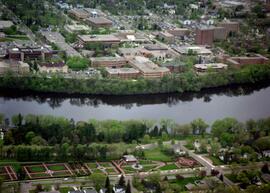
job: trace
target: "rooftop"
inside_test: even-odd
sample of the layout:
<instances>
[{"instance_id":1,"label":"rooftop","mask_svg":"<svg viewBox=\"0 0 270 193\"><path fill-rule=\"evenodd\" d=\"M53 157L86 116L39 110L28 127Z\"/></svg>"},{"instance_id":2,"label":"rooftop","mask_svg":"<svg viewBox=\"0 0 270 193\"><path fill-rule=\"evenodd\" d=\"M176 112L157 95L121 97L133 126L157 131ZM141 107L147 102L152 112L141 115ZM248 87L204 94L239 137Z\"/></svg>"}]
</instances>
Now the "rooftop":
<instances>
[{"instance_id":1,"label":"rooftop","mask_svg":"<svg viewBox=\"0 0 270 193\"><path fill-rule=\"evenodd\" d=\"M92 56L91 61L120 61L127 60L123 57L93 57Z\"/></svg>"},{"instance_id":2,"label":"rooftop","mask_svg":"<svg viewBox=\"0 0 270 193\"><path fill-rule=\"evenodd\" d=\"M12 21L4 20L0 20L0 29L8 28L12 26L13 26L13 22Z\"/></svg>"},{"instance_id":3,"label":"rooftop","mask_svg":"<svg viewBox=\"0 0 270 193\"><path fill-rule=\"evenodd\" d=\"M200 55L208 55L212 54L211 50L210 50L203 46L183 46L179 47L176 47L173 49L181 54L188 54L190 49L191 50L194 52L195 52Z\"/></svg>"},{"instance_id":4,"label":"rooftop","mask_svg":"<svg viewBox=\"0 0 270 193\"><path fill-rule=\"evenodd\" d=\"M137 73L138 75L139 71L133 68L108 68L107 66L106 71L110 74L132 74ZM129 160L131 160L131 157L126 158ZM136 157L135 159L137 160Z\"/></svg>"},{"instance_id":5,"label":"rooftop","mask_svg":"<svg viewBox=\"0 0 270 193\"><path fill-rule=\"evenodd\" d=\"M145 73L150 73L163 72L161 73L169 72L169 69L165 67L160 67L147 58L140 56L136 56L136 57L130 60L130 63L141 71L143 71Z\"/></svg>"},{"instance_id":6,"label":"rooftop","mask_svg":"<svg viewBox=\"0 0 270 193\"><path fill-rule=\"evenodd\" d=\"M195 64L194 67L198 69L205 70L210 69L208 68L215 69L223 69L228 67L228 65L221 63L210 63L206 64Z\"/></svg>"},{"instance_id":7,"label":"rooftop","mask_svg":"<svg viewBox=\"0 0 270 193\"><path fill-rule=\"evenodd\" d=\"M86 20L96 24L112 24L112 21L109 20L103 17L90 17L86 19Z\"/></svg>"},{"instance_id":8,"label":"rooftop","mask_svg":"<svg viewBox=\"0 0 270 193\"><path fill-rule=\"evenodd\" d=\"M78 36L82 41L87 42L102 42L111 41L120 42L120 39L113 35L80 35Z\"/></svg>"}]
</instances>

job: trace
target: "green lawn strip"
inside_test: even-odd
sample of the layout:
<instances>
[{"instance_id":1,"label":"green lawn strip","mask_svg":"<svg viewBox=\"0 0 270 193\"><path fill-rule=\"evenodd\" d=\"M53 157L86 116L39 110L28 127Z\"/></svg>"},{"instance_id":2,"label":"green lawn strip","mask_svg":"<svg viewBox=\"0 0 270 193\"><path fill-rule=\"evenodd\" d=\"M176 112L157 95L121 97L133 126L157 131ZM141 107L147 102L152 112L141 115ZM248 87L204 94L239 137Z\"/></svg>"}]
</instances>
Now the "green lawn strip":
<instances>
[{"instance_id":1,"label":"green lawn strip","mask_svg":"<svg viewBox=\"0 0 270 193\"><path fill-rule=\"evenodd\" d=\"M113 167L111 163L107 162L100 163L99 161L100 166L105 167Z\"/></svg>"},{"instance_id":2,"label":"green lawn strip","mask_svg":"<svg viewBox=\"0 0 270 193\"><path fill-rule=\"evenodd\" d=\"M117 173L115 169L113 168L106 168L106 171L109 173Z\"/></svg>"},{"instance_id":3,"label":"green lawn strip","mask_svg":"<svg viewBox=\"0 0 270 193\"><path fill-rule=\"evenodd\" d=\"M29 169L31 173L34 172L32 173L39 172L44 172L47 170L42 166L38 165L36 166L28 166L27 169Z\"/></svg>"},{"instance_id":4,"label":"green lawn strip","mask_svg":"<svg viewBox=\"0 0 270 193\"><path fill-rule=\"evenodd\" d=\"M140 171L146 172L151 170L157 167L159 165L144 165L142 170Z\"/></svg>"},{"instance_id":5,"label":"green lawn strip","mask_svg":"<svg viewBox=\"0 0 270 193\"><path fill-rule=\"evenodd\" d=\"M87 163L88 166L92 169L97 168L97 164L95 163Z\"/></svg>"},{"instance_id":6,"label":"green lawn strip","mask_svg":"<svg viewBox=\"0 0 270 193\"><path fill-rule=\"evenodd\" d=\"M225 174L226 177L231 181L235 183L239 182L237 179L237 175L231 174Z\"/></svg>"},{"instance_id":7,"label":"green lawn strip","mask_svg":"<svg viewBox=\"0 0 270 193\"><path fill-rule=\"evenodd\" d=\"M211 160L212 161L214 165L224 165L224 164L219 158L212 156L208 156L209 160L210 158Z\"/></svg>"},{"instance_id":8,"label":"green lawn strip","mask_svg":"<svg viewBox=\"0 0 270 193\"><path fill-rule=\"evenodd\" d=\"M172 184L176 184L177 186L178 184L179 188L180 186L182 191L186 190L185 185L190 184L188 183L192 183L193 184L196 180L200 180L202 178L193 177L189 177L191 178L187 178L176 180L176 182L172 182Z\"/></svg>"},{"instance_id":9,"label":"green lawn strip","mask_svg":"<svg viewBox=\"0 0 270 193\"><path fill-rule=\"evenodd\" d=\"M154 164L153 163L153 161L151 160L141 160L140 159L139 164L144 165Z\"/></svg>"},{"instance_id":10,"label":"green lawn strip","mask_svg":"<svg viewBox=\"0 0 270 193\"><path fill-rule=\"evenodd\" d=\"M57 171L62 170L67 170L65 166L63 165L51 165L47 166L49 170Z\"/></svg>"},{"instance_id":11,"label":"green lawn strip","mask_svg":"<svg viewBox=\"0 0 270 193\"><path fill-rule=\"evenodd\" d=\"M155 148L157 149L147 150L145 152L145 157L150 160L157 161L168 162L172 161L172 157L167 155L163 152L159 149L161 148Z\"/></svg>"},{"instance_id":12,"label":"green lawn strip","mask_svg":"<svg viewBox=\"0 0 270 193\"><path fill-rule=\"evenodd\" d=\"M49 174L45 173L34 173L36 174L31 174L31 177L34 178L47 178L51 177Z\"/></svg>"},{"instance_id":13,"label":"green lawn strip","mask_svg":"<svg viewBox=\"0 0 270 193\"><path fill-rule=\"evenodd\" d=\"M174 164L170 164L166 165L162 167L158 168L163 171L166 170L171 170L180 169Z\"/></svg>"},{"instance_id":14,"label":"green lawn strip","mask_svg":"<svg viewBox=\"0 0 270 193\"><path fill-rule=\"evenodd\" d=\"M62 171L58 172L54 172L53 174L53 177L68 176L72 175L67 171Z\"/></svg>"},{"instance_id":15,"label":"green lawn strip","mask_svg":"<svg viewBox=\"0 0 270 193\"><path fill-rule=\"evenodd\" d=\"M101 170L97 169L92 169L92 172L95 173L103 173Z\"/></svg>"}]
</instances>

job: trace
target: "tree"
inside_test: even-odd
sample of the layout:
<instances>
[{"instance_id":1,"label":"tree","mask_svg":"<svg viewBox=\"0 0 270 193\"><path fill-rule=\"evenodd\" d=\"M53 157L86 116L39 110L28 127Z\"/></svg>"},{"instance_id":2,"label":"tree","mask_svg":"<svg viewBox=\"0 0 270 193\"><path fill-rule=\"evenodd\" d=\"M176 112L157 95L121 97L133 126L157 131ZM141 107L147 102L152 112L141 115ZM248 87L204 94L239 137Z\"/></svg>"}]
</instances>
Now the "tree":
<instances>
[{"instance_id":1,"label":"tree","mask_svg":"<svg viewBox=\"0 0 270 193\"><path fill-rule=\"evenodd\" d=\"M23 117L21 114L16 115L12 116L12 122L15 126L20 127L22 125Z\"/></svg>"},{"instance_id":2,"label":"tree","mask_svg":"<svg viewBox=\"0 0 270 193\"><path fill-rule=\"evenodd\" d=\"M105 184L106 192L104 193L112 193L112 191L110 181L109 176L107 176Z\"/></svg>"},{"instance_id":3,"label":"tree","mask_svg":"<svg viewBox=\"0 0 270 193\"><path fill-rule=\"evenodd\" d=\"M269 167L267 163L266 163L262 166L261 171L264 173L269 173Z\"/></svg>"},{"instance_id":4,"label":"tree","mask_svg":"<svg viewBox=\"0 0 270 193\"><path fill-rule=\"evenodd\" d=\"M198 119L197 119L191 122L191 126L193 130L193 134L198 134L196 133L203 135L204 135L204 134L206 130L206 129L209 125L206 123L200 118Z\"/></svg>"},{"instance_id":5,"label":"tree","mask_svg":"<svg viewBox=\"0 0 270 193\"><path fill-rule=\"evenodd\" d=\"M92 174L91 174L89 178L90 178L90 179L93 183L95 188L99 191L104 185L106 180L106 176L104 174L98 173L94 173Z\"/></svg>"},{"instance_id":6,"label":"tree","mask_svg":"<svg viewBox=\"0 0 270 193\"><path fill-rule=\"evenodd\" d=\"M4 178L0 177L0 193L2 193L2 191L3 179Z\"/></svg>"},{"instance_id":7,"label":"tree","mask_svg":"<svg viewBox=\"0 0 270 193\"><path fill-rule=\"evenodd\" d=\"M27 134L25 135L25 139L28 144L31 144L33 138L36 136L34 132L32 131L31 131L27 132Z\"/></svg>"},{"instance_id":8,"label":"tree","mask_svg":"<svg viewBox=\"0 0 270 193\"><path fill-rule=\"evenodd\" d=\"M67 63L68 67L74 70L80 70L84 69L88 67L89 63L88 59L77 56L72 57L68 58Z\"/></svg>"},{"instance_id":9,"label":"tree","mask_svg":"<svg viewBox=\"0 0 270 193\"><path fill-rule=\"evenodd\" d=\"M131 193L131 188L130 181L129 179L127 185L126 189L126 193Z\"/></svg>"},{"instance_id":10,"label":"tree","mask_svg":"<svg viewBox=\"0 0 270 193\"><path fill-rule=\"evenodd\" d=\"M118 185L122 187L125 187L126 185L126 183L125 178L122 174L119 180Z\"/></svg>"}]
</instances>

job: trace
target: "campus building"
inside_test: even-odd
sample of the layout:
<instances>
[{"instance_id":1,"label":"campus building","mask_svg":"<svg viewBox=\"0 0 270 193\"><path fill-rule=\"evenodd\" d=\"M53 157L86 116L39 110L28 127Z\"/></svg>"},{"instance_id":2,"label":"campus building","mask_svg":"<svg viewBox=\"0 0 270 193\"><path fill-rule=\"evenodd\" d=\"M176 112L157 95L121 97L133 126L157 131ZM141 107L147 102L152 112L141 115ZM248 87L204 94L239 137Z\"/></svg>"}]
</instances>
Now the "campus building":
<instances>
[{"instance_id":1,"label":"campus building","mask_svg":"<svg viewBox=\"0 0 270 193\"><path fill-rule=\"evenodd\" d=\"M208 70L217 72L220 71L224 70L228 68L228 65L221 63L209 63L207 64L196 64L194 65L194 69L198 72L207 72Z\"/></svg>"},{"instance_id":2,"label":"campus building","mask_svg":"<svg viewBox=\"0 0 270 193\"><path fill-rule=\"evenodd\" d=\"M170 71L168 68L164 67L160 67L147 58L140 56L135 56L135 57L129 60L129 64L134 67L134 68L139 70L143 77L144 76L146 78L159 78L170 73Z\"/></svg>"},{"instance_id":3,"label":"campus building","mask_svg":"<svg viewBox=\"0 0 270 193\"><path fill-rule=\"evenodd\" d=\"M211 46L213 44L214 38L214 29L212 28L197 28L196 30L195 43L198 45L207 45Z\"/></svg>"},{"instance_id":4,"label":"campus building","mask_svg":"<svg viewBox=\"0 0 270 193\"><path fill-rule=\"evenodd\" d=\"M182 37L188 35L190 33L189 29L185 28L174 28L176 29L171 29L167 30L167 32L175 36L176 37Z\"/></svg>"},{"instance_id":5,"label":"campus building","mask_svg":"<svg viewBox=\"0 0 270 193\"><path fill-rule=\"evenodd\" d=\"M259 54L255 54L254 56L250 56L234 57L230 57L226 59L227 64L228 63L236 66L239 67L246 65L257 64L267 64L269 63L269 59Z\"/></svg>"},{"instance_id":6,"label":"campus building","mask_svg":"<svg viewBox=\"0 0 270 193\"><path fill-rule=\"evenodd\" d=\"M40 64L39 69L40 72L51 73L68 73L68 66L63 62L46 62L48 63L44 63Z\"/></svg>"},{"instance_id":7,"label":"campus building","mask_svg":"<svg viewBox=\"0 0 270 193\"><path fill-rule=\"evenodd\" d=\"M13 26L13 22L12 21L4 20L0 20L0 31L5 30L3 29L9 28Z\"/></svg>"},{"instance_id":8,"label":"campus building","mask_svg":"<svg viewBox=\"0 0 270 193\"><path fill-rule=\"evenodd\" d=\"M111 47L112 46L116 46L120 44L120 39L113 35L79 35L78 38L80 44L84 45L88 43L99 43L105 46Z\"/></svg>"},{"instance_id":9,"label":"campus building","mask_svg":"<svg viewBox=\"0 0 270 193\"><path fill-rule=\"evenodd\" d=\"M1 60L0 63L0 74L3 74L9 71L19 74L26 74L30 72L30 69L28 64L24 62L20 61L12 60Z\"/></svg>"},{"instance_id":10,"label":"campus building","mask_svg":"<svg viewBox=\"0 0 270 193\"><path fill-rule=\"evenodd\" d=\"M91 61L91 66L94 67L107 67L116 68L120 68L126 65L127 65L127 60L123 57L93 57L89 60Z\"/></svg>"},{"instance_id":11,"label":"campus building","mask_svg":"<svg viewBox=\"0 0 270 193\"><path fill-rule=\"evenodd\" d=\"M227 34L234 33L238 33L240 29L240 27L239 22L229 21L230 20L225 20L221 22L218 24L218 27L224 27L227 33Z\"/></svg>"},{"instance_id":12,"label":"campus building","mask_svg":"<svg viewBox=\"0 0 270 193\"><path fill-rule=\"evenodd\" d=\"M7 50L7 54L9 59L21 61L23 61L26 59L39 59L44 60L50 58L51 58L54 53L53 51L48 48L44 47L34 46L29 47L17 46L19 47L12 48Z\"/></svg>"},{"instance_id":13,"label":"campus building","mask_svg":"<svg viewBox=\"0 0 270 193\"><path fill-rule=\"evenodd\" d=\"M108 74L108 76L112 78L112 77L116 78L116 77L124 79L135 79L139 77L140 75L140 71L136 69L132 68L109 68L107 67L105 68Z\"/></svg>"},{"instance_id":14,"label":"campus building","mask_svg":"<svg viewBox=\"0 0 270 193\"><path fill-rule=\"evenodd\" d=\"M75 9L70 10L69 9L68 14L74 18L79 19L77 20L81 19L85 19L89 17L89 13L83 9L79 9L75 8Z\"/></svg>"},{"instance_id":15,"label":"campus building","mask_svg":"<svg viewBox=\"0 0 270 193\"><path fill-rule=\"evenodd\" d=\"M164 32L159 32L158 37L159 38L163 41L167 42L168 43L173 43L175 39L174 40L174 35L170 34L172 33Z\"/></svg>"},{"instance_id":16,"label":"campus building","mask_svg":"<svg viewBox=\"0 0 270 193\"><path fill-rule=\"evenodd\" d=\"M112 21L107 19L103 17L90 17L85 20L87 24L94 28L108 28L112 27L113 24Z\"/></svg>"}]
</instances>

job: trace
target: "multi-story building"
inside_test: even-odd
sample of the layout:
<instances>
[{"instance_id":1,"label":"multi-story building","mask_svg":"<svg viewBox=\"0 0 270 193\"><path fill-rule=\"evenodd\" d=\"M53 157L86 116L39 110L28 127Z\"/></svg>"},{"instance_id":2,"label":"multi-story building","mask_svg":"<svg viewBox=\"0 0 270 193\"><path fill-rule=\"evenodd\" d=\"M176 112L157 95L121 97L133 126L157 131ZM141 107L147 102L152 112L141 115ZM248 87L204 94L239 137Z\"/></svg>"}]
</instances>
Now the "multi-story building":
<instances>
[{"instance_id":1,"label":"multi-story building","mask_svg":"<svg viewBox=\"0 0 270 193\"><path fill-rule=\"evenodd\" d=\"M0 61L0 74L3 74L9 71L20 74L25 74L30 72L30 69L28 64L24 62L15 60L4 60Z\"/></svg>"},{"instance_id":2,"label":"multi-story building","mask_svg":"<svg viewBox=\"0 0 270 193\"><path fill-rule=\"evenodd\" d=\"M167 30L167 32L177 37L182 37L188 35L190 33L189 29L185 28L174 28L176 29L171 29Z\"/></svg>"},{"instance_id":3,"label":"multi-story building","mask_svg":"<svg viewBox=\"0 0 270 193\"><path fill-rule=\"evenodd\" d=\"M160 39L169 43L173 43L175 39L174 40L174 35L170 34L172 33L164 32L159 32L158 36Z\"/></svg>"},{"instance_id":4,"label":"multi-story building","mask_svg":"<svg viewBox=\"0 0 270 193\"><path fill-rule=\"evenodd\" d=\"M129 64L134 67L134 68L139 70L143 77L148 78L159 78L164 76L165 75L170 74L170 70L168 68L164 67L160 67L147 58L140 56L135 56L135 57L129 60Z\"/></svg>"},{"instance_id":5,"label":"multi-story building","mask_svg":"<svg viewBox=\"0 0 270 193\"><path fill-rule=\"evenodd\" d=\"M207 72L208 70L215 71L215 72L224 70L228 68L228 65L221 63L210 63L208 64L196 64L194 65L194 69L198 72Z\"/></svg>"},{"instance_id":6,"label":"multi-story building","mask_svg":"<svg viewBox=\"0 0 270 193\"><path fill-rule=\"evenodd\" d=\"M39 67L39 71L41 72L50 73L58 73L56 72L63 73L68 73L68 66L63 62L49 62L45 63L41 63Z\"/></svg>"},{"instance_id":7,"label":"multi-story building","mask_svg":"<svg viewBox=\"0 0 270 193\"><path fill-rule=\"evenodd\" d=\"M140 71L133 68L110 68L106 67L106 71L107 71L109 77L116 77L126 79L135 79L139 77L140 75Z\"/></svg>"},{"instance_id":8,"label":"multi-story building","mask_svg":"<svg viewBox=\"0 0 270 193\"><path fill-rule=\"evenodd\" d=\"M232 21L226 20L223 21L218 24L218 27L224 27L227 33L228 34L232 33L236 33L239 32L240 27L239 22Z\"/></svg>"},{"instance_id":9,"label":"multi-story building","mask_svg":"<svg viewBox=\"0 0 270 193\"><path fill-rule=\"evenodd\" d=\"M53 51L48 48L44 47L35 46L27 47L19 46L7 50L7 54L9 59L21 61L23 61L26 59L39 59L44 60L48 58L51 58L54 53Z\"/></svg>"},{"instance_id":10,"label":"multi-story building","mask_svg":"<svg viewBox=\"0 0 270 193\"><path fill-rule=\"evenodd\" d=\"M85 20L87 24L94 28L108 28L112 27L113 24L112 21L103 17L90 17Z\"/></svg>"},{"instance_id":11,"label":"multi-story building","mask_svg":"<svg viewBox=\"0 0 270 193\"><path fill-rule=\"evenodd\" d=\"M214 29L212 28L199 28L195 30L197 31L196 32L195 43L199 45L207 45L211 46L213 44L214 38Z\"/></svg>"},{"instance_id":12,"label":"multi-story building","mask_svg":"<svg viewBox=\"0 0 270 193\"><path fill-rule=\"evenodd\" d=\"M89 60L91 61L91 66L94 67L105 67L118 68L125 67L123 66L127 65L127 60L123 57L93 57Z\"/></svg>"},{"instance_id":13,"label":"multi-story building","mask_svg":"<svg viewBox=\"0 0 270 193\"><path fill-rule=\"evenodd\" d=\"M228 63L236 66L239 67L246 65L259 64L267 64L269 63L269 59L259 54L257 54L253 56L231 57L227 58L224 60Z\"/></svg>"},{"instance_id":14,"label":"multi-story building","mask_svg":"<svg viewBox=\"0 0 270 193\"><path fill-rule=\"evenodd\" d=\"M226 40L228 35L227 30L223 27L215 27L213 28L214 30L214 40Z\"/></svg>"},{"instance_id":15,"label":"multi-story building","mask_svg":"<svg viewBox=\"0 0 270 193\"><path fill-rule=\"evenodd\" d=\"M79 43L83 45L91 43L98 43L102 44L102 45L107 47L116 46L120 44L120 39L113 35L79 35L78 37Z\"/></svg>"},{"instance_id":16,"label":"multi-story building","mask_svg":"<svg viewBox=\"0 0 270 193\"><path fill-rule=\"evenodd\" d=\"M89 17L89 13L83 9L79 9L75 8L76 9L69 10L68 13L69 15L77 19L85 19Z\"/></svg>"}]
</instances>

